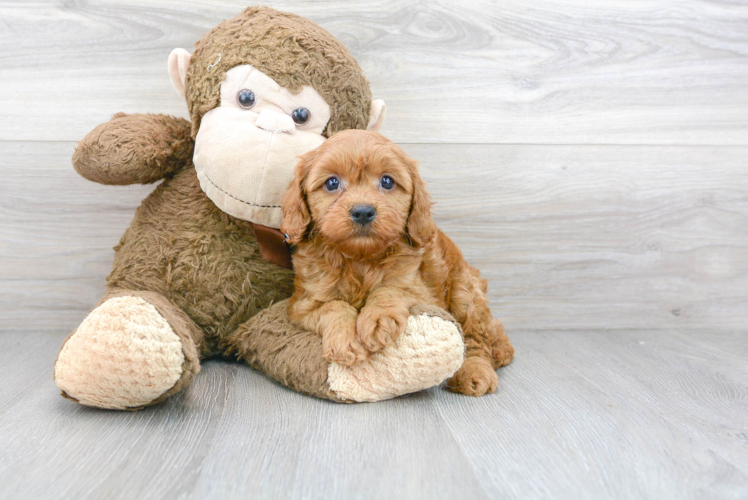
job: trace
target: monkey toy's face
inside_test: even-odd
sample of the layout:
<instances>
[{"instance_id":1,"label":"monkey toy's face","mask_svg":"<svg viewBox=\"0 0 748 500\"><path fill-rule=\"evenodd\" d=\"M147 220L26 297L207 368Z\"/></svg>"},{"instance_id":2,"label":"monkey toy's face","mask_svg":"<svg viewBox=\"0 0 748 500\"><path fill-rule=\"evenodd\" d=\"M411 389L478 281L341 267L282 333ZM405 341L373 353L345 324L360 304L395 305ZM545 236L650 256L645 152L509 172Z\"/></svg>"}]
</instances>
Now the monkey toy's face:
<instances>
[{"instance_id":1,"label":"monkey toy's face","mask_svg":"<svg viewBox=\"0 0 748 500\"><path fill-rule=\"evenodd\" d=\"M193 161L202 190L223 211L238 218L273 228L280 227L282 216L280 200L293 178L293 172L299 156L321 145L326 139L323 133L331 118L331 107L314 87L304 85L299 92L293 93L259 69L249 64L242 64L229 69L220 85L220 104L203 115L196 135ZM169 71L172 83L179 94L184 97L186 75L192 64L191 55L183 49L174 49L169 58ZM377 130L383 121L385 109L383 101L371 101L368 129Z\"/></svg>"},{"instance_id":2,"label":"monkey toy's face","mask_svg":"<svg viewBox=\"0 0 748 500\"><path fill-rule=\"evenodd\" d=\"M233 216L271 227L279 227L281 219L280 199L293 177L293 169L298 156L322 144L325 139L322 133L330 118L330 108L323 98L312 87L306 86L296 96L253 66L241 65L229 70L220 88L221 104L203 116L195 142L194 163L202 189L219 208Z\"/></svg>"}]
</instances>

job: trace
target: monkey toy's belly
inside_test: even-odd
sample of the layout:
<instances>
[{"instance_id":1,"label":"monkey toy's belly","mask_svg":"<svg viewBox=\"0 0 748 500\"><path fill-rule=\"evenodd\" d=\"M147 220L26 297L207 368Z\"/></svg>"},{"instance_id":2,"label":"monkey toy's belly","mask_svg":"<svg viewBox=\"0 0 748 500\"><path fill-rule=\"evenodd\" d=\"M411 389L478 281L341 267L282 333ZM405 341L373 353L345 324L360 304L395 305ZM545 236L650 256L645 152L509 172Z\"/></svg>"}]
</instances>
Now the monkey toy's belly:
<instances>
[{"instance_id":1,"label":"monkey toy's belly","mask_svg":"<svg viewBox=\"0 0 748 500\"><path fill-rule=\"evenodd\" d=\"M273 303L289 297L293 290L293 272L263 260L250 223L232 217L218 209L201 190L194 168L190 165L171 179L167 179L145 199L136 212L134 219L116 247L113 269L107 279L109 289L122 289L152 291L158 292L182 309L206 332L208 345L215 345L218 339Z\"/></svg>"}]
</instances>

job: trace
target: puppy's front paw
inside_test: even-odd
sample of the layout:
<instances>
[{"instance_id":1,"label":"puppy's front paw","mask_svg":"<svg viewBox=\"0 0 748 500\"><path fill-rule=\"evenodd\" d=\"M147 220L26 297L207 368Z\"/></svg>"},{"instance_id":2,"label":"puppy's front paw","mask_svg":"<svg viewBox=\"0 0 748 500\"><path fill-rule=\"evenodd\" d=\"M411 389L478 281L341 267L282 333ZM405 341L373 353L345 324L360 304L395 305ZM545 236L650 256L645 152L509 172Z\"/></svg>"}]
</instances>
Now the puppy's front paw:
<instances>
[{"instance_id":1,"label":"puppy's front paw","mask_svg":"<svg viewBox=\"0 0 748 500\"><path fill-rule=\"evenodd\" d=\"M378 352L385 347L395 342L405 329L408 318L408 310L400 311L376 307L364 307L359 314L356 327L358 340L370 353Z\"/></svg>"},{"instance_id":2,"label":"puppy's front paw","mask_svg":"<svg viewBox=\"0 0 748 500\"><path fill-rule=\"evenodd\" d=\"M369 355L368 351L361 345L357 338L356 331L356 324L353 322L335 326L323 333L323 354L324 358L331 362L346 366L350 366L359 361L367 359Z\"/></svg>"},{"instance_id":3,"label":"puppy's front paw","mask_svg":"<svg viewBox=\"0 0 748 500\"><path fill-rule=\"evenodd\" d=\"M490 362L482 358L476 357L470 357L465 360L462 366L453 377L447 381L447 388L451 391L473 396L481 396L488 393L492 393L496 390L498 383L498 377Z\"/></svg>"}]
</instances>

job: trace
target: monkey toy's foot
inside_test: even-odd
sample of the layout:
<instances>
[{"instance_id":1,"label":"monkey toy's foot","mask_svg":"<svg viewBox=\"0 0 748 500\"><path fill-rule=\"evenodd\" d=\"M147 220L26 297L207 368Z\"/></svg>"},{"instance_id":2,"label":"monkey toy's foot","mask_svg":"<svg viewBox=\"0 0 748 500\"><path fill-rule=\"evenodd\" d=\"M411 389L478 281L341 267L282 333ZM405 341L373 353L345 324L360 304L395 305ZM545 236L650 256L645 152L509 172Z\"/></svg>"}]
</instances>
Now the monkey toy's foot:
<instances>
[{"instance_id":1,"label":"monkey toy's foot","mask_svg":"<svg viewBox=\"0 0 748 500\"><path fill-rule=\"evenodd\" d=\"M150 302L139 296L119 296L107 300L97 307L65 341L55 363L54 378L64 397L88 406L110 409L138 409L162 400L186 386L200 368L196 348L185 335L179 335L161 313L171 316L164 308L174 307L160 296L155 302L165 302L158 309Z\"/></svg>"},{"instance_id":2,"label":"monkey toy's foot","mask_svg":"<svg viewBox=\"0 0 748 500\"><path fill-rule=\"evenodd\" d=\"M452 376L463 365L464 355L464 345L459 324L443 310L435 307L421 305L411 308L410 313L405 330L395 342L376 353L368 361L349 366L331 363L328 370L328 382L330 388L338 398L360 402L369 401L377 401L415 392L435 386Z\"/></svg>"}]
</instances>

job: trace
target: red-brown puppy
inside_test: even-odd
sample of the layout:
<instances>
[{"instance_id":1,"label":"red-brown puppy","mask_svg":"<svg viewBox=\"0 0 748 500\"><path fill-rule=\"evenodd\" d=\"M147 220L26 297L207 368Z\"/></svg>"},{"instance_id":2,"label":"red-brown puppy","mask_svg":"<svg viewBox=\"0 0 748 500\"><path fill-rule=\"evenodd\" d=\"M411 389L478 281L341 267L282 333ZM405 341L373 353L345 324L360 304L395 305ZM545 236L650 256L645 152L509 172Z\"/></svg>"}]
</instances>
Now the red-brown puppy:
<instances>
[{"instance_id":1,"label":"red-brown puppy","mask_svg":"<svg viewBox=\"0 0 748 500\"><path fill-rule=\"evenodd\" d=\"M460 251L446 235L437 229L430 215L431 201L417 170L417 164L392 142L377 133L349 129L336 134L316 149L304 154L296 167L294 180L283 198L283 229L289 242L299 244L293 259L295 271L295 291L290 302L291 318L323 337L324 355L330 361L350 365L394 342L405 328L411 305L432 303L447 310L461 323L466 347L466 358L463 366L446 384L454 391L476 396L495 391L498 380L495 369L511 362L514 351L499 321L491 316L486 297L487 282L479 278L479 272L465 262Z\"/></svg>"}]
</instances>

